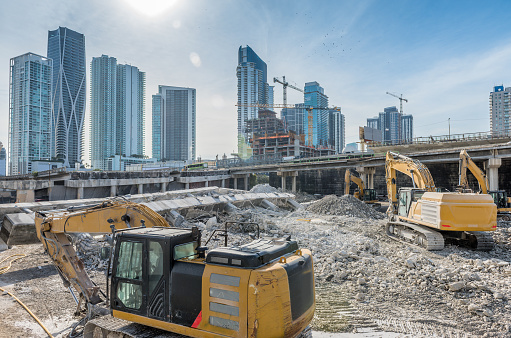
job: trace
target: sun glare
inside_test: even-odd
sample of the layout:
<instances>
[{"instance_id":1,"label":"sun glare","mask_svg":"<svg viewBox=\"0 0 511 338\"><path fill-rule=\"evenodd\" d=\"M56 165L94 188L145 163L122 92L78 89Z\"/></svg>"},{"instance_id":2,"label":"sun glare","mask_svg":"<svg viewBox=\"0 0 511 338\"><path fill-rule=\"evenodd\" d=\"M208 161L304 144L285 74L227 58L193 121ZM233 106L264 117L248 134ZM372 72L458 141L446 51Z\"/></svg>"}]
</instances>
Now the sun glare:
<instances>
[{"instance_id":1,"label":"sun glare","mask_svg":"<svg viewBox=\"0 0 511 338\"><path fill-rule=\"evenodd\" d=\"M167 10L175 4L176 0L124 0L129 4L135 9L140 12L148 16L155 16L161 14Z\"/></svg>"}]
</instances>

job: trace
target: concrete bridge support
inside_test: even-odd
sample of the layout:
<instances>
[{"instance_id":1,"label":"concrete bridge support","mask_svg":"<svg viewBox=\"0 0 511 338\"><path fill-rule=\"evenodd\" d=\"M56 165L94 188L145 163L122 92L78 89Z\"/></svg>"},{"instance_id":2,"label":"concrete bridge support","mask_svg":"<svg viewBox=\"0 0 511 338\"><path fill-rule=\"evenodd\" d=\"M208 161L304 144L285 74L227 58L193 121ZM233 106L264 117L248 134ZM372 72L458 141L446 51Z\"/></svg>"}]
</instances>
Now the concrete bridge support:
<instances>
[{"instance_id":1,"label":"concrete bridge support","mask_svg":"<svg viewBox=\"0 0 511 338\"><path fill-rule=\"evenodd\" d=\"M489 189L490 191L494 191L499 190L498 170L501 166L502 162L501 158L490 158L489 160L485 162L485 167L488 180L489 184Z\"/></svg>"},{"instance_id":2,"label":"concrete bridge support","mask_svg":"<svg viewBox=\"0 0 511 338\"><path fill-rule=\"evenodd\" d=\"M235 174L237 175L232 175L232 177L234 180L234 189L238 189L238 178L243 178L244 182L244 190L248 190L249 184L249 178L250 174Z\"/></svg>"},{"instance_id":3,"label":"concrete bridge support","mask_svg":"<svg viewBox=\"0 0 511 338\"><path fill-rule=\"evenodd\" d=\"M115 197L117 194L117 186L115 185L111 185L110 190L110 197Z\"/></svg>"},{"instance_id":4,"label":"concrete bridge support","mask_svg":"<svg viewBox=\"0 0 511 338\"><path fill-rule=\"evenodd\" d=\"M143 184L138 184L138 194L143 194L144 189L143 188Z\"/></svg>"},{"instance_id":5,"label":"concrete bridge support","mask_svg":"<svg viewBox=\"0 0 511 338\"><path fill-rule=\"evenodd\" d=\"M276 173L278 174L276 175L281 176L281 186L283 190L286 190L286 178L289 176L293 177L292 178L292 186L291 190L292 192L296 192L296 185L298 173L297 171L280 171Z\"/></svg>"},{"instance_id":6,"label":"concrete bridge support","mask_svg":"<svg viewBox=\"0 0 511 338\"><path fill-rule=\"evenodd\" d=\"M84 188L83 186L79 186L77 189L77 199L84 199Z\"/></svg>"},{"instance_id":7,"label":"concrete bridge support","mask_svg":"<svg viewBox=\"0 0 511 338\"><path fill-rule=\"evenodd\" d=\"M364 183L365 187L370 189L374 189L374 176L376 171L376 167L357 167L357 171L360 175L361 178Z\"/></svg>"},{"instance_id":8,"label":"concrete bridge support","mask_svg":"<svg viewBox=\"0 0 511 338\"><path fill-rule=\"evenodd\" d=\"M167 184L167 182L161 182L161 192L166 192Z\"/></svg>"}]
</instances>

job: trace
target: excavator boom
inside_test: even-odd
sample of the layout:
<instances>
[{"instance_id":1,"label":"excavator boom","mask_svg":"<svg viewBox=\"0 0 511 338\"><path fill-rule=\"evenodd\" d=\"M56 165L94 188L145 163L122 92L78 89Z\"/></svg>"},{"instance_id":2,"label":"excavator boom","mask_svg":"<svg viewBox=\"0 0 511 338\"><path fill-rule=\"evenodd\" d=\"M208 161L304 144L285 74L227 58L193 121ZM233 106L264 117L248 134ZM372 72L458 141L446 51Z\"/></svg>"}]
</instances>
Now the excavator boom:
<instances>
[{"instance_id":1,"label":"excavator boom","mask_svg":"<svg viewBox=\"0 0 511 338\"><path fill-rule=\"evenodd\" d=\"M56 267L67 287L71 285L79 292L81 298L84 298L87 303L97 304L101 301L98 294L99 288L92 283L85 270L83 263L78 257L66 233L80 233L107 234L115 230L144 226L149 227L170 227L164 218L146 206L119 199L117 200L109 200L99 204L80 208L72 208L51 212L38 212L35 217L36 233Z\"/></svg>"},{"instance_id":2,"label":"excavator boom","mask_svg":"<svg viewBox=\"0 0 511 338\"><path fill-rule=\"evenodd\" d=\"M482 193L487 195L489 185L487 177L485 173L476 165L468 154L466 150L460 150L459 179L459 186L465 189L469 189L469 186L467 176L467 168L472 173L477 180L479 184Z\"/></svg>"},{"instance_id":3,"label":"excavator boom","mask_svg":"<svg viewBox=\"0 0 511 338\"><path fill-rule=\"evenodd\" d=\"M396 213L397 196L396 173L398 171L403 173L410 177L411 177L414 188L417 188L432 192L436 190L434 181L428 168L420 162L405 156L391 152L387 152L385 165L388 197L389 201L389 211Z\"/></svg>"},{"instance_id":4,"label":"excavator boom","mask_svg":"<svg viewBox=\"0 0 511 338\"><path fill-rule=\"evenodd\" d=\"M349 194L351 182L355 183L358 186L359 190L359 198L362 198L364 195L364 183L361 178L354 176L349 169L346 169L345 176L345 195Z\"/></svg>"}]
</instances>

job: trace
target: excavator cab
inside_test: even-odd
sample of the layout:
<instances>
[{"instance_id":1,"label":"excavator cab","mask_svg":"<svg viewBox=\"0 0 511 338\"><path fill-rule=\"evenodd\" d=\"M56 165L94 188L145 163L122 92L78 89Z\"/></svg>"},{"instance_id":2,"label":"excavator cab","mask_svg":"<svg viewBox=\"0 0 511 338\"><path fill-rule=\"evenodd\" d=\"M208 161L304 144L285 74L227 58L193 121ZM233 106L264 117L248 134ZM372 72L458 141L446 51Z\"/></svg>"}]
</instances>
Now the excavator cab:
<instances>
[{"instance_id":1,"label":"excavator cab","mask_svg":"<svg viewBox=\"0 0 511 338\"><path fill-rule=\"evenodd\" d=\"M112 309L140 316L173 322L179 324L191 325L201 310L201 292L203 265L199 264L188 264L177 261L186 258L196 258L198 254L197 249L200 243L200 233L197 228L187 229L163 228L138 228L122 231L116 234L116 242L115 253L113 258L110 301Z\"/></svg>"},{"instance_id":2,"label":"excavator cab","mask_svg":"<svg viewBox=\"0 0 511 338\"><path fill-rule=\"evenodd\" d=\"M399 191L398 216L408 217L409 212L412 202L417 202L423 195L426 191L422 189L410 188L401 188Z\"/></svg>"},{"instance_id":3,"label":"excavator cab","mask_svg":"<svg viewBox=\"0 0 511 338\"><path fill-rule=\"evenodd\" d=\"M369 202L376 201L377 199L376 195L376 191L377 190L373 189L366 188L364 191L363 201L365 202Z\"/></svg>"},{"instance_id":4,"label":"excavator cab","mask_svg":"<svg viewBox=\"0 0 511 338\"><path fill-rule=\"evenodd\" d=\"M508 201L507 192L503 190L498 190L500 191L489 191L489 193L492 197L494 201L494 202L497 206L498 209L504 208L508 208Z\"/></svg>"}]
</instances>

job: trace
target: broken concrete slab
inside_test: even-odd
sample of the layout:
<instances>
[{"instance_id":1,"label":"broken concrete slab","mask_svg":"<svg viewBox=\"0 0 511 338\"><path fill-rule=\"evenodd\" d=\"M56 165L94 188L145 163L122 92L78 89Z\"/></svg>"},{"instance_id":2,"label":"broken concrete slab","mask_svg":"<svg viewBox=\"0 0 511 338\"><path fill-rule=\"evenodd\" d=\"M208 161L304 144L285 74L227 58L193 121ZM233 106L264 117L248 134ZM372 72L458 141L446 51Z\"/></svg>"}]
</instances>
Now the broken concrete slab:
<instances>
[{"instance_id":1,"label":"broken concrete slab","mask_svg":"<svg viewBox=\"0 0 511 338\"><path fill-rule=\"evenodd\" d=\"M39 243L36 233L35 228L34 214L18 213L14 214L9 214L5 215L0 233L0 237L8 246L24 244L28 244Z\"/></svg>"},{"instance_id":2,"label":"broken concrete slab","mask_svg":"<svg viewBox=\"0 0 511 338\"><path fill-rule=\"evenodd\" d=\"M8 248L7 244L0 238L0 252L7 250Z\"/></svg>"}]
</instances>

